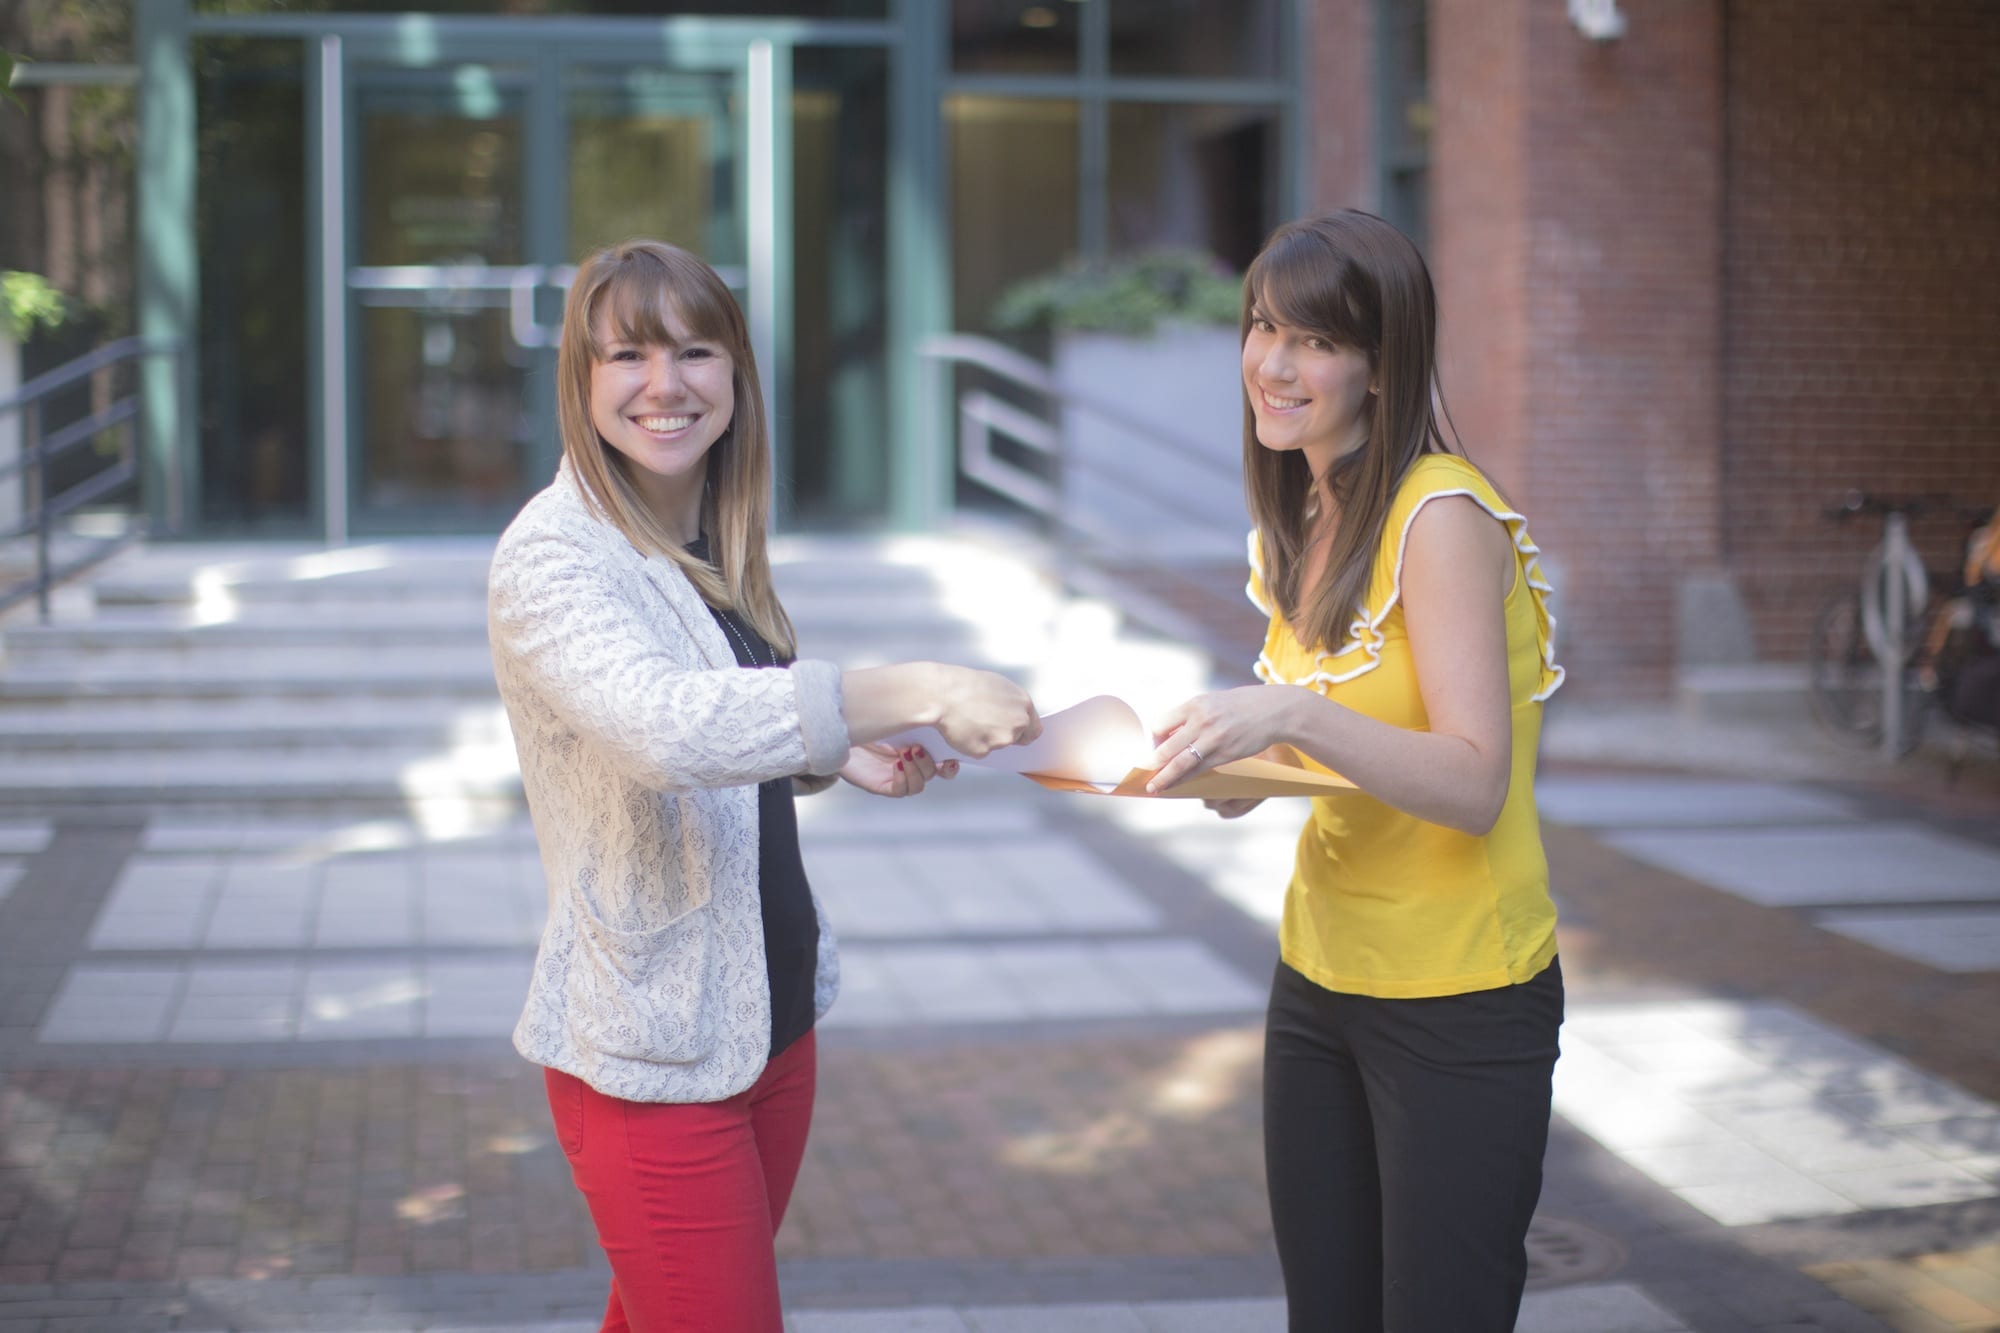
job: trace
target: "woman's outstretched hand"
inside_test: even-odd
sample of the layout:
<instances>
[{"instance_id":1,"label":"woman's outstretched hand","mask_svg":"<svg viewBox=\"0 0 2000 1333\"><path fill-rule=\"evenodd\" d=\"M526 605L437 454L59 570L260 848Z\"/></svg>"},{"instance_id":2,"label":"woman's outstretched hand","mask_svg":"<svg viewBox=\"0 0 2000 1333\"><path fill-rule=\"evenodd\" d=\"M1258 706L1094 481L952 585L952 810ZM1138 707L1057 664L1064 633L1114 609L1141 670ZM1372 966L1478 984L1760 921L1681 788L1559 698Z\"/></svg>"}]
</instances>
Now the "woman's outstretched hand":
<instances>
[{"instance_id":1,"label":"woman's outstretched hand","mask_svg":"<svg viewBox=\"0 0 2000 1333\"><path fill-rule=\"evenodd\" d=\"M970 758L982 758L996 749L1030 742L1041 734L1041 721L1029 696L1018 684L993 672L957 666L943 666L940 693L941 713L935 727L953 749Z\"/></svg>"},{"instance_id":2,"label":"woman's outstretched hand","mask_svg":"<svg viewBox=\"0 0 2000 1333\"><path fill-rule=\"evenodd\" d=\"M1149 793L1158 793L1223 764L1258 755L1287 738L1289 709L1297 702L1298 687L1261 684L1197 695L1167 713L1153 729L1157 748L1147 765L1157 770L1146 786Z\"/></svg>"},{"instance_id":3,"label":"woman's outstretched hand","mask_svg":"<svg viewBox=\"0 0 2000 1333\"><path fill-rule=\"evenodd\" d=\"M921 792L933 777L949 780L957 775L959 764L952 760L938 762L921 746L898 746L885 742L852 747L847 762L840 771L840 778L871 794L893 798L912 796Z\"/></svg>"}]
</instances>

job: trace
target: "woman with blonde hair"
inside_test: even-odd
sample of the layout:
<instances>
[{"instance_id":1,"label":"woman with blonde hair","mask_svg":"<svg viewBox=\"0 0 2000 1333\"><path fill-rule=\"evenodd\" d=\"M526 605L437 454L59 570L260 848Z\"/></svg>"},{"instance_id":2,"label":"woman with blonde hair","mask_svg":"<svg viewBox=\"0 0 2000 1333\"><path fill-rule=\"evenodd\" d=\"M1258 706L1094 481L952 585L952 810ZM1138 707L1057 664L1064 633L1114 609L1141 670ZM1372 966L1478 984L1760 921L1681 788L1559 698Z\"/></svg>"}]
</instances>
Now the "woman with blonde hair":
<instances>
[{"instance_id":1,"label":"woman with blonde hair","mask_svg":"<svg viewBox=\"0 0 2000 1333\"><path fill-rule=\"evenodd\" d=\"M952 771L919 750L875 743L912 726L934 725L955 749L972 756L1033 738L1041 726L1024 691L993 673L927 662L854 670L796 656L795 635L771 583L766 534L771 463L757 375L740 307L708 264L669 244L633 240L591 255L568 293L556 371L563 460L554 482L530 500L499 541L489 579L489 638L549 886L550 910L514 1045L544 1070L554 1127L613 1269L604 1329L776 1332L782 1327L773 1244L803 1153L816 1079L813 1025L834 998L837 955L801 866L792 794L841 778L879 796L909 796Z\"/></svg>"},{"instance_id":2,"label":"woman with blonde hair","mask_svg":"<svg viewBox=\"0 0 2000 1333\"><path fill-rule=\"evenodd\" d=\"M1267 1031L1264 1100L1268 1189L1294 1332L1501 1333L1513 1329L1526 1275L1525 1237L1539 1193L1564 997L1533 783L1543 701L1559 686L1545 582L1525 520L1441 432L1435 372L1436 303L1417 247L1382 219L1351 210L1280 227L1246 275L1242 324L1246 480L1253 522L1249 595L1270 619L1255 686L1197 696L1162 720L1155 789L1260 751L1342 773L1360 792L1313 800L1286 895ZM1210 802L1225 818L1245 813L1254 801Z\"/></svg>"}]
</instances>

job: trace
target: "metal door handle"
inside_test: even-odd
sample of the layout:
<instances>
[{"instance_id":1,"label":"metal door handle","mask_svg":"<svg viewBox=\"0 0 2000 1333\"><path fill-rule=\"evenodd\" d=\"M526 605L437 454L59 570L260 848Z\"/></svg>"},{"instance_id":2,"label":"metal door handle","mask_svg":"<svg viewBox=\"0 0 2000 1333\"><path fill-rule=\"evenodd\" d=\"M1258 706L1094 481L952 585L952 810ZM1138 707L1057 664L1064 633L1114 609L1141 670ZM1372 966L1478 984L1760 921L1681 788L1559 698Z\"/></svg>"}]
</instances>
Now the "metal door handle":
<instances>
[{"instance_id":1,"label":"metal door handle","mask_svg":"<svg viewBox=\"0 0 2000 1333\"><path fill-rule=\"evenodd\" d=\"M545 280L546 270L537 264L517 267L510 281L510 331L515 342L523 348L542 348L551 344L550 331L536 322L534 306L536 292Z\"/></svg>"}]
</instances>

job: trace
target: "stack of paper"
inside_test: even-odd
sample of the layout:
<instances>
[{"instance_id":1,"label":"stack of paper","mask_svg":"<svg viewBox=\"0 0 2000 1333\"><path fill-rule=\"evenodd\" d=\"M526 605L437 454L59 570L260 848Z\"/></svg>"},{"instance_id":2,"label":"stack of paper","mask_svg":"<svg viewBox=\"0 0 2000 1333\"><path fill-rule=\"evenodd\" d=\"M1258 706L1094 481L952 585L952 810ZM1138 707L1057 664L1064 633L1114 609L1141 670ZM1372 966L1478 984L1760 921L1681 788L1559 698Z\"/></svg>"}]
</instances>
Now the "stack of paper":
<instances>
[{"instance_id":1,"label":"stack of paper","mask_svg":"<svg viewBox=\"0 0 2000 1333\"><path fill-rule=\"evenodd\" d=\"M1044 717L1042 734L1033 743L998 750L980 759L972 759L951 748L933 727L912 729L889 739L895 744L921 744L936 759L954 759L995 771L1018 773L1052 790L1143 797L1154 770L1144 766L1155 749L1149 733L1129 704L1113 696L1099 696ZM1178 798L1257 798L1294 795L1325 796L1354 791L1354 784L1337 775L1253 757L1226 763L1157 795Z\"/></svg>"}]
</instances>

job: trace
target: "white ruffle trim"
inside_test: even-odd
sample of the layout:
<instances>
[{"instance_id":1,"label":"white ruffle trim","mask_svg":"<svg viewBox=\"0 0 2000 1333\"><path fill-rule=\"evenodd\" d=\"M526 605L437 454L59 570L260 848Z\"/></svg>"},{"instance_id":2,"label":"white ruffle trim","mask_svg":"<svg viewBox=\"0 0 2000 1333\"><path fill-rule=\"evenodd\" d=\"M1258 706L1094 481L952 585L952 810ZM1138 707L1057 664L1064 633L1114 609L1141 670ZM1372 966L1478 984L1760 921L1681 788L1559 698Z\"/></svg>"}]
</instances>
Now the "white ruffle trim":
<instances>
[{"instance_id":1,"label":"white ruffle trim","mask_svg":"<svg viewBox=\"0 0 2000 1333\"><path fill-rule=\"evenodd\" d=\"M1313 671L1295 679L1284 677L1270 660L1268 650L1261 652L1253 670L1261 682L1305 686L1336 685L1365 674L1377 667L1386 638L1378 628L1400 600L1402 572L1409 528L1424 505L1437 498L1456 495L1470 498L1492 517L1506 525L1522 563L1527 586L1544 599L1555 591L1539 569L1539 549L1528 537L1525 515L1495 508L1470 488L1436 490L1420 498L1407 517L1398 538L1395 574L1390 597L1376 613L1358 616L1351 624L1341 649L1316 653ZM1567 673L1555 660L1555 630L1557 621L1543 600L1539 607L1548 627L1542 642L1543 673L1551 677L1547 686L1531 696L1531 701L1544 701L1562 685ZM1345 670L1327 669L1326 664L1350 657L1359 650L1365 658ZM1261 579L1255 531L1250 536L1252 567ZM1256 579L1245 588L1252 602L1271 615L1255 595Z\"/></svg>"},{"instance_id":2,"label":"white ruffle trim","mask_svg":"<svg viewBox=\"0 0 2000 1333\"><path fill-rule=\"evenodd\" d=\"M1273 608L1265 597L1260 595L1259 588L1263 582L1264 574L1261 559L1261 546L1257 529L1252 528L1247 535L1247 555L1248 565L1252 573L1244 588L1246 597L1256 609L1268 617L1274 614Z\"/></svg>"}]
</instances>

